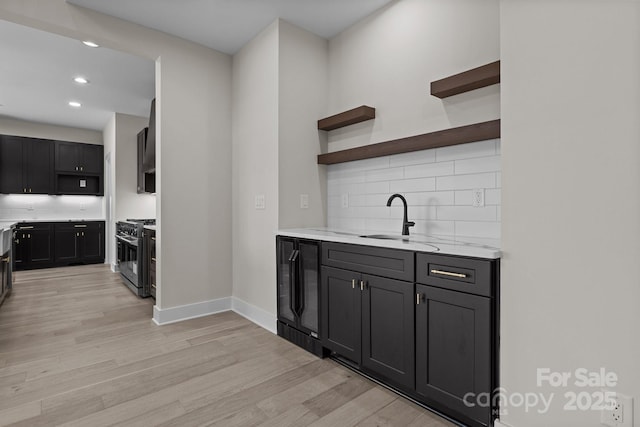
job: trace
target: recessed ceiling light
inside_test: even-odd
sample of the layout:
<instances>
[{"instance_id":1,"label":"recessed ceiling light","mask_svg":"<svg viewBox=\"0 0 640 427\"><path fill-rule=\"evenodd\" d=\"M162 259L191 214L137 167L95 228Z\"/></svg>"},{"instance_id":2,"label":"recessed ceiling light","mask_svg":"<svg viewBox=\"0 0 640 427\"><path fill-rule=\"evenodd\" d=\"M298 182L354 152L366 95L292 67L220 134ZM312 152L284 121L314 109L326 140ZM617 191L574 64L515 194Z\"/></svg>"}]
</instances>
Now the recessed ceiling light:
<instances>
[{"instance_id":1,"label":"recessed ceiling light","mask_svg":"<svg viewBox=\"0 0 640 427\"><path fill-rule=\"evenodd\" d=\"M82 41L83 44L89 47L96 48L100 46L96 43L92 41L86 40Z\"/></svg>"},{"instance_id":2,"label":"recessed ceiling light","mask_svg":"<svg viewBox=\"0 0 640 427\"><path fill-rule=\"evenodd\" d=\"M75 82L81 84L88 84L89 82L89 80L84 77L80 76L78 76L74 78L74 80Z\"/></svg>"},{"instance_id":3,"label":"recessed ceiling light","mask_svg":"<svg viewBox=\"0 0 640 427\"><path fill-rule=\"evenodd\" d=\"M68 104L69 106L77 108L81 107L81 103L76 101L70 101Z\"/></svg>"}]
</instances>

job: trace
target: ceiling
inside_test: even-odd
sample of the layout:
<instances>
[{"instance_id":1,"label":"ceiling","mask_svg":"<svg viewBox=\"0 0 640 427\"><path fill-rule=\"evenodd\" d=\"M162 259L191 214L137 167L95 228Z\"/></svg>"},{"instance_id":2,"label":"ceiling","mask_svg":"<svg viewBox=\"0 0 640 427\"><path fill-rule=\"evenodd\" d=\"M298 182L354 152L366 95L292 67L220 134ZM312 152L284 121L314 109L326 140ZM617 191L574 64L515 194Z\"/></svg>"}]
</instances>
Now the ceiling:
<instances>
[{"instance_id":1,"label":"ceiling","mask_svg":"<svg viewBox=\"0 0 640 427\"><path fill-rule=\"evenodd\" d=\"M114 112L149 117L150 102L155 96L155 65L152 61L102 47L90 48L83 45L80 41L0 20L0 40L11 42L0 42L0 116L43 123L97 130L102 130ZM88 85L79 85L72 79L80 74L90 80ZM83 106L77 109L67 105L72 100L80 102Z\"/></svg>"},{"instance_id":2,"label":"ceiling","mask_svg":"<svg viewBox=\"0 0 640 427\"><path fill-rule=\"evenodd\" d=\"M67 0L67 2L84 7L187 39L225 53L234 54L263 29L277 18L281 18L328 40L346 29L393 0L184 0L180 1L172 0Z\"/></svg>"},{"instance_id":3,"label":"ceiling","mask_svg":"<svg viewBox=\"0 0 640 427\"><path fill-rule=\"evenodd\" d=\"M88 48L77 40L0 20L0 75L0 116L36 122L102 131L114 112L145 117L149 116L150 102L155 96L155 67L153 61L105 48ZM330 38L394 0L124 0L66 0L71 3L178 36L232 55L276 19L280 18L327 39ZM74 83L73 78L79 75L86 77L91 82L85 86ZM80 101L82 108L69 107L68 101Z\"/></svg>"}]
</instances>

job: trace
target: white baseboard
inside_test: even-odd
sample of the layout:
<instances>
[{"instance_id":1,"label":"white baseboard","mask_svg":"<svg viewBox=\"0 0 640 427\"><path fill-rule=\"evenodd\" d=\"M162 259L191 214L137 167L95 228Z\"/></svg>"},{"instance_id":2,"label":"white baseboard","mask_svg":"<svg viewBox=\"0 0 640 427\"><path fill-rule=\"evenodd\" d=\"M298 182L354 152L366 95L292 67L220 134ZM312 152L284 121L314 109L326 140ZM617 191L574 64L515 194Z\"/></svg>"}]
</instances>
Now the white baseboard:
<instances>
[{"instance_id":1,"label":"white baseboard","mask_svg":"<svg viewBox=\"0 0 640 427\"><path fill-rule=\"evenodd\" d=\"M118 273L119 271L119 269L116 264L109 264L110 266L111 271L114 273Z\"/></svg>"},{"instance_id":2,"label":"white baseboard","mask_svg":"<svg viewBox=\"0 0 640 427\"><path fill-rule=\"evenodd\" d=\"M210 315L225 311L231 310L232 306L232 301L231 297L217 299L164 309L160 309L157 305L154 308L153 321L159 325L164 325L191 319Z\"/></svg>"},{"instance_id":3,"label":"white baseboard","mask_svg":"<svg viewBox=\"0 0 640 427\"><path fill-rule=\"evenodd\" d=\"M277 333L277 318L270 313L260 308L250 304L236 297L232 297L232 310L261 327L275 334Z\"/></svg>"},{"instance_id":4,"label":"white baseboard","mask_svg":"<svg viewBox=\"0 0 640 427\"><path fill-rule=\"evenodd\" d=\"M218 299L164 309L154 306L153 315L153 321L158 325L164 325L232 310L261 327L275 334L276 332L276 317L270 313L260 308L234 297L226 297Z\"/></svg>"}]
</instances>

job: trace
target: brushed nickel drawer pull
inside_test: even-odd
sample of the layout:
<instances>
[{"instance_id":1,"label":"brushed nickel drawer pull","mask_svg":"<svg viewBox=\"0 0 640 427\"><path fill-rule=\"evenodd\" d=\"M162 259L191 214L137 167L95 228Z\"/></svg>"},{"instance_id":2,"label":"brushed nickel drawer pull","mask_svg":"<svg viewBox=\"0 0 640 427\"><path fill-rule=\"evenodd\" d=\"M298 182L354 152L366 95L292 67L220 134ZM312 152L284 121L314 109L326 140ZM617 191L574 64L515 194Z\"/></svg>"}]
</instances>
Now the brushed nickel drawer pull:
<instances>
[{"instance_id":1,"label":"brushed nickel drawer pull","mask_svg":"<svg viewBox=\"0 0 640 427\"><path fill-rule=\"evenodd\" d=\"M356 279L352 279L352 289L356 289L355 288Z\"/></svg>"},{"instance_id":2,"label":"brushed nickel drawer pull","mask_svg":"<svg viewBox=\"0 0 640 427\"><path fill-rule=\"evenodd\" d=\"M155 257L151 257L151 261L156 262L156 258Z\"/></svg>"},{"instance_id":3,"label":"brushed nickel drawer pull","mask_svg":"<svg viewBox=\"0 0 640 427\"><path fill-rule=\"evenodd\" d=\"M85 228L87 227L86 223L85 225L74 225L75 228Z\"/></svg>"},{"instance_id":4,"label":"brushed nickel drawer pull","mask_svg":"<svg viewBox=\"0 0 640 427\"><path fill-rule=\"evenodd\" d=\"M21 230L32 229L35 227L33 226L22 226L18 228Z\"/></svg>"},{"instance_id":5,"label":"brushed nickel drawer pull","mask_svg":"<svg viewBox=\"0 0 640 427\"><path fill-rule=\"evenodd\" d=\"M433 269L429 271L433 274L436 274L453 277L460 278L467 278L466 274L450 272L441 270L440 270Z\"/></svg>"},{"instance_id":6,"label":"brushed nickel drawer pull","mask_svg":"<svg viewBox=\"0 0 640 427\"><path fill-rule=\"evenodd\" d=\"M155 284L151 284L151 287L155 289L156 287L156 285Z\"/></svg>"},{"instance_id":7,"label":"brushed nickel drawer pull","mask_svg":"<svg viewBox=\"0 0 640 427\"><path fill-rule=\"evenodd\" d=\"M416 305L419 305L420 303L420 295L418 292L416 295Z\"/></svg>"},{"instance_id":8,"label":"brushed nickel drawer pull","mask_svg":"<svg viewBox=\"0 0 640 427\"><path fill-rule=\"evenodd\" d=\"M154 241L157 239L155 237L151 237L151 240Z\"/></svg>"}]
</instances>

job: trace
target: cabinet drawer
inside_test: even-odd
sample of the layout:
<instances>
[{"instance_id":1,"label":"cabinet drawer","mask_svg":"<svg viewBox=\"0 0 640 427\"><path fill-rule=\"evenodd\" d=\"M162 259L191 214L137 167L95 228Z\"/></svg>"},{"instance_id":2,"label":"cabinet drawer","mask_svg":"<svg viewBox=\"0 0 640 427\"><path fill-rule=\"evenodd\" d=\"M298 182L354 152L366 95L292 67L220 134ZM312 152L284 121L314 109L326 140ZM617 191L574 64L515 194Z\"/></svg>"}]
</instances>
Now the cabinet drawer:
<instances>
[{"instance_id":1,"label":"cabinet drawer","mask_svg":"<svg viewBox=\"0 0 640 427\"><path fill-rule=\"evenodd\" d=\"M494 292L492 284L495 273L495 261L421 253L416 254L416 280L418 283L480 295L487 296L493 296Z\"/></svg>"},{"instance_id":2,"label":"cabinet drawer","mask_svg":"<svg viewBox=\"0 0 640 427\"><path fill-rule=\"evenodd\" d=\"M414 252L376 247L354 245L328 242L322 242L322 264L328 266L345 269L396 279L413 282L415 277L414 268Z\"/></svg>"}]
</instances>

